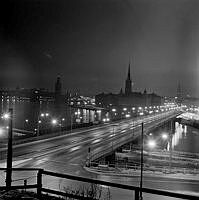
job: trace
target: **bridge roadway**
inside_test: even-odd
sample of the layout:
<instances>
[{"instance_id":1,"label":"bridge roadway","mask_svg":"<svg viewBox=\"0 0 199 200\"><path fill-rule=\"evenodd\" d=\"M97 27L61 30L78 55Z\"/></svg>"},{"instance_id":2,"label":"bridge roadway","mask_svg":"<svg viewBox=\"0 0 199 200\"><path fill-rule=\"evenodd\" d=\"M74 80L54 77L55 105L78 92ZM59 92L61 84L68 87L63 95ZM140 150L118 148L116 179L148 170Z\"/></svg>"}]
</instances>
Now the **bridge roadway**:
<instances>
[{"instance_id":1,"label":"bridge roadway","mask_svg":"<svg viewBox=\"0 0 199 200\"><path fill-rule=\"evenodd\" d=\"M112 124L107 124L100 126L89 128L85 130L77 130L72 133L64 135L23 144L13 145L13 167L17 167L42 168L46 170L88 177L101 179L102 180L117 182L128 184L139 185L139 177L113 177L102 175L98 175L90 173L84 170L83 166L85 163L86 158L88 154L88 147L90 147L92 152L96 154L107 152L107 149L111 149L113 144L114 148L122 144L139 135L141 130L141 122L144 122L144 126L146 131L168 119L175 117L178 113L171 111L170 112L158 114L154 116L147 116L133 121L132 119L119 122L116 127ZM151 178L144 177L144 187L157 188L166 190L173 190L177 191L182 189L191 192L198 192L198 182L181 180L169 180L171 179L157 177ZM68 180L57 179L49 177L44 177L43 185L44 185L53 189L62 189L67 186L72 187L75 183ZM14 173L13 171L13 184L18 184L28 177L28 183L33 183L36 179L36 174L28 172L20 172ZM121 193L121 191L114 190L112 195L117 198L112 199L132 199L132 192ZM0 184L4 184L5 177L3 171L0 175ZM0 168L5 166L5 161L1 160ZM114 132L112 131L114 126ZM154 197L149 199L155 199Z\"/></svg>"}]
</instances>

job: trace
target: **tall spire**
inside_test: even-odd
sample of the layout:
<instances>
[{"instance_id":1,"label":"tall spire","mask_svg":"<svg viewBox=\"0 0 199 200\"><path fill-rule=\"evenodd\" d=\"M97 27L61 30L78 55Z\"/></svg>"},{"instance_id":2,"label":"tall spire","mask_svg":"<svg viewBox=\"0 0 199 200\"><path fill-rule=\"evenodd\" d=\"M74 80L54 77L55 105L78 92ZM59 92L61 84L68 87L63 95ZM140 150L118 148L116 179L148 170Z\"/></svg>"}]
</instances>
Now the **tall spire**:
<instances>
[{"instance_id":1,"label":"tall spire","mask_svg":"<svg viewBox=\"0 0 199 200\"><path fill-rule=\"evenodd\" d=\"M131 80L130 71L130 61L129 63L128 74L127 79L130 80Z\"/></svg>"},{"instance_id":2,"label":"tall spire","mask_svg":"<svg viewBox=\"0 0 199 200\"><path fill-rule=\"evenodd\" d=\"M132 93L132 84L130 72L130 61L129 63L128 71L127 78L125 84L125 94L128 95Z\"/></svg>"}]
</instances>

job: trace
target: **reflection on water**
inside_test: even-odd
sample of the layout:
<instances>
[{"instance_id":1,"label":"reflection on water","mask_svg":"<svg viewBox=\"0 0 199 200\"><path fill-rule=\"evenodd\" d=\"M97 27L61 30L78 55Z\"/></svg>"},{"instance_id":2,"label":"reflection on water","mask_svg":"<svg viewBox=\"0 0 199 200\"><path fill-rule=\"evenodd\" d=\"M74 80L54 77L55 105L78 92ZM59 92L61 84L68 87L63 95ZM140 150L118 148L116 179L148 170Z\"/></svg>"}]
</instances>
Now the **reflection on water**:
<instances>
[{"instance_id":1,"label":"reflection on water","mask_svg":"<svg viewBox=\"0 0 199 200\"><path fill-rule=\"evenodd\" d=\"M199 130L191 127L189 126L183 125L176 122L175 125L175 133L172 137L172 149L177 151L181 151L195 153L199 153L199 148L198 150L197 145L199 142ZM169 148L169 143L168 145L168 150Z\"/></svg>"},{"instance_id":2,"label":"reflection on water","mask_svg":"<svg viewBox=\"0 0 199 200\"><path fill-rule=\"evenodd\" d=\"M175 133L172 137L172 148L173 150L175 146L177 146L180 140L183 136L183 133L184 129L182 125L177 122L175 124Z\"/></svg>"},{"instance_id":3,"label":"reflection on water","mask_svg":"<svg viewBox=\"0 0 199 200\"><path fill-rule=\"evenodd\" d=\"M57 123L56 122L56 127L70 127L81 124L87 124L96 121L96 122L101 120L101 110L97 111L88 109L81 108L73 108L68 106L67 102L57 103L53 101L32 101L28 99L22 98L24 99L16 98L3 98L3 96L0 100L0 115L7 112L9 108L13 108L13 127L15 128L32 131L36 131L39 127L39 130L52 129L55 125L55 123L52 127L52 119L56 119ZM0 122L0 126L5 128L7 123L5 120L1 119Z\"/></svg>"}]
</instances>

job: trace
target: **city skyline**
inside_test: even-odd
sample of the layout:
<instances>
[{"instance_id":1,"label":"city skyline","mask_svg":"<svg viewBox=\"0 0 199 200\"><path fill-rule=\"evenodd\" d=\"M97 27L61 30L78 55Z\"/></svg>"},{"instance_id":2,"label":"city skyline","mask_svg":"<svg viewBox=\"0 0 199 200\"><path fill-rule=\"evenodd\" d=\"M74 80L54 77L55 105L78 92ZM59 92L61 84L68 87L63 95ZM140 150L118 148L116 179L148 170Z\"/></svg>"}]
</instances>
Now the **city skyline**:
<instances>
[{"instance_id":1,"label":"city skyline","mask_svg":"<svg viewBox=\"0 0 199 200\"><path fill-rule=\"evenodd\" d=\"M137 1L139 0L125 1L116 0L110 1L92 1L88 0L83 2L79 1L61 1L57 2L53 0L45 1L8 1L6 9L7 13L0 28L1 54L1 63L0 87L25 87L29 88L38 87L43 87L53 91L55 79L57 75L61 75L63 86L63 90L78 90L83 94L93 95L102 92L109 92L118 93L122 86L124 90L124 85L129 63L131 63L131 72L132 82L134 83L133 90L143 91L145 88L149 91L162 95L174 96L176 94L178 82L180 82L185 94L198 97L198 90L196 86L198 83L198 68L197 64L198 40L197 36L199 24L197 20L198 15L199 3L193 0L189 1L181 1L177 0L170 2L165 0L157 1Z\"/></svg>"}]
</instances>

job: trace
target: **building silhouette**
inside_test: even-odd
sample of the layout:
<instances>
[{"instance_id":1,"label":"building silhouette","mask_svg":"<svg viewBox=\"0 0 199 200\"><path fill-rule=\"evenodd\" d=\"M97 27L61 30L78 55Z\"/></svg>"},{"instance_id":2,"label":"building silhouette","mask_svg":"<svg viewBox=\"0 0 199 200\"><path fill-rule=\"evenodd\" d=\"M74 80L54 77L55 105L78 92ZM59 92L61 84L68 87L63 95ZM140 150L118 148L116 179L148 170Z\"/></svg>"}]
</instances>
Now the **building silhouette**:
<instances>
[{"instance_id":1,"label":"building silhouette","mask_svg":"<svg viewBox=\"0 0 199 200\"><path fill-rule=\"evenodd\" d=\"M178 106L181 106L183 99L183 95L182 88L180 83L178 83L177 89L177 93L176 102Z\"/></svg>"},{"instance_id":2,"label":"building silhouette","mask_svg":"<svg viewBox=\"0 0 199 200\"><path fill-rule=\"evenodd\" d=\"M127 77L125 84L125 93L126 95L130 95L132 92L132 82L130 72L130 62L129 65Z\"/></svg>"},{"instance_id":3,"label":"building silhouette","mask_svg":"<svg viewBox=\"0 0 199 200\"><path fill-rule=\"evenodd\" d=\"M111 110L117 110L118 112L117 118L121 118L122 113L126 113L127 112L123 112L123 109L127 110L132 111L132 109L136 110L141 107L141 108L159 106L162 104L162 97L154 93L148 93L146 89L142 92L133 92L132 89L132 85L130 65L129 63L127 76L125 82L125 91L124 93L121 87L119 94L107 93L109 94L102 93L95 96L96 101L96 105Z\"/></svg>"}]
</instances>

